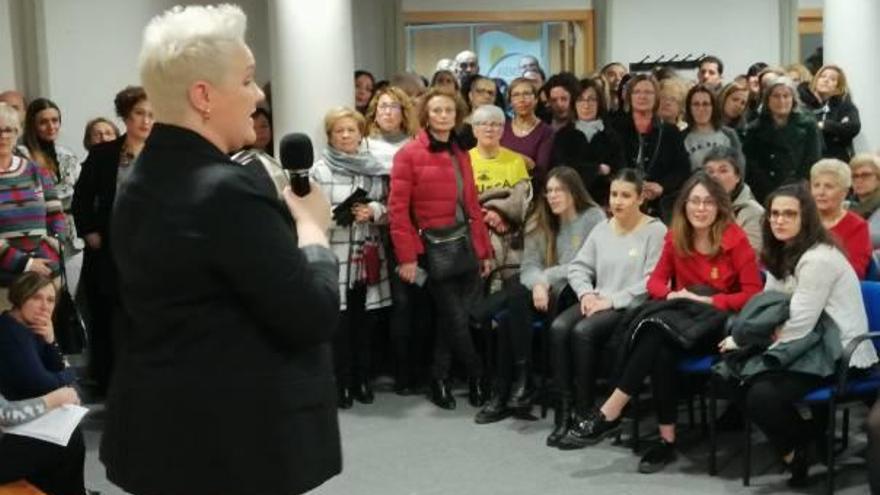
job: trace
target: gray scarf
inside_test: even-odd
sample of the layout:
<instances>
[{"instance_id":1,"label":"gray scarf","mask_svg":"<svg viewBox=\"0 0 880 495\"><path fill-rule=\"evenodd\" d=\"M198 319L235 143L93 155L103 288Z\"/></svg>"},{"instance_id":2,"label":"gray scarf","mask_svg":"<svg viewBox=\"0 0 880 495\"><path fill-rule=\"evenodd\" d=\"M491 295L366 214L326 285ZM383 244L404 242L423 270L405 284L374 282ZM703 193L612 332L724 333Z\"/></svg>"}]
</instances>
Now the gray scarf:
<instances>
[{"instance_id":1,"label":"gray scarf","mask_svg":"<svg viewBox=\"0 0 880 495\"><path fill-rule=\"evenodd\" d=\"M582 132L586 137L588 142L591 142L594 136L600 132L604 131L604 122L600 119L595 119L597 120L589 121L577 120L575 124L576 128Z\"/></svg>"},{"instance_id":2,"label":"gray scarf","mask_svg":"<svg viewBox=\"0 0 880 495\"><path fill-rule=\"evenodd\" d=\"M324 150L323 157L325 162L333 172L355 176L361 175L372 176L379 176L388 175L388 170L381 164L380 164L370 152L362 149L355 154L344 153L328 145Z\"/></svg>"}]
</instances>

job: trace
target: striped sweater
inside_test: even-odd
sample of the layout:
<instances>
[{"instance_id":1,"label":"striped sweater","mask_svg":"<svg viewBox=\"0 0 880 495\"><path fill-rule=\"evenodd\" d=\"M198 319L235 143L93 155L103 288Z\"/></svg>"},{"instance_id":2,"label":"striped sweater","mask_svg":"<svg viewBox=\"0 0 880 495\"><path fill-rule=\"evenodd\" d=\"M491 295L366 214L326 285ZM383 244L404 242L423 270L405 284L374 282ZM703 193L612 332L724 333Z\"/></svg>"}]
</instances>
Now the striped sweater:
<instances>
[{"instance_id":1,"label":"striped sweater","mask_svg":"<svg viewBox=\"0 0 880 495\"><path fill-rule=\"evenodd\" d=\"M18 274L24 271L30 257L46 258L53 262L59 260L57 242L52 236L64 234L65 230L65 220L60 201L50 174L32 162L13 155L11 165L6 171L0 171L0 285L6 285Z\"/></svg>"}]
</instances>

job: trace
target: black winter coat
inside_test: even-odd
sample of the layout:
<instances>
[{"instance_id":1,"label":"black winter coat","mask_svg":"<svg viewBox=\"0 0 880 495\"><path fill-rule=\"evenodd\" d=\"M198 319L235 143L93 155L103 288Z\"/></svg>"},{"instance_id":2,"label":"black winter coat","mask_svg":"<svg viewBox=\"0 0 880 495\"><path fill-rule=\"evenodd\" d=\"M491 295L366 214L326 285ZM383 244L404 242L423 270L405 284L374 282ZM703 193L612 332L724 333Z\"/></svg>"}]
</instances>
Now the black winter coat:
<instances>
[{"instance_id":1,"label":"black winter coat","mask_svg":"<svg viewBox=\"0 0 880 495\"><path fill-rule=\"evenodd\" d=\"M342 470L334 381L329 342L337 322L339 303L336 260L328 249L316 246L298 248L294 225L266 171L262 167L238 165L200 135L180 127L156 124L127 182L119 192L111 224L112 252L118 267L122 302L130 327L126 329L107 403L107 420L100 454L110 480L132 494L292 494L308 491Z\"/></svg>"},{"instance_id":2,"label":"black winter coat","mask_svg":"<svg viewBox=\"0 0 880 495\"><path fill-rule=\"evenodd\" d=\"M781 185L792 182L808 179L810 168L821 156L821 138L814 119L809 115L802 112L792 112L785 126L777 127L769 113L764 113L756 120L748 124L742 151L747 159L746 182L750 187L757 201L762 204L769 193Z\"/></svg>"},{"instance_id":3,"label":"black winter coat","mask_svg":"<svg viewBox=\"0 0 880 495\"><path fill-rule=\"evenodd\" d=\"M603 206L608 204L610 179L624 164L623 144L618 134L610 125L606 125L604 130L596 134L590 142L583 133L572 122L565 126L556 131L551 158L551 168L557 166L567 166L576 170L593 198L597 203ZM598 169L600 164L607 164L611 169L611 174L603 176L598 175Z\"/></svg>"},{"instance_id":4,"label":"black winter coat","mask_svg":"<svg viewBox=\"0 0 880 495\"><path fill-rule=\"evenodd\" d=\"M861 127L860 119L858 110L849 97L844 95L833 96L826 102L822 102L809 90L809 86L803 84L798 87L802 103L813 113L814 118L822 125L821 133L823 140L822 157L836 158L848 163L853 155L853 139L859 134Z\"/></svg>"},{"instance_id":5,"label":"black winter coat","mask_svg":"<svg viewBox=\"0 0 880 495\"><path fill-rule=\"evenodd\" d=\"M84 238L86 234L96 233L100 235L102 242L100 249L93 249L86 246L83 270L85 278L104 294L116 295L116 271L110 255L110 242L109 229L112 210L115 201L119 163L126 136L124 135L113 141L95 145L82 165L82 169L75 186L71 209L79 236Z\"/></svg>"}]
</instances>

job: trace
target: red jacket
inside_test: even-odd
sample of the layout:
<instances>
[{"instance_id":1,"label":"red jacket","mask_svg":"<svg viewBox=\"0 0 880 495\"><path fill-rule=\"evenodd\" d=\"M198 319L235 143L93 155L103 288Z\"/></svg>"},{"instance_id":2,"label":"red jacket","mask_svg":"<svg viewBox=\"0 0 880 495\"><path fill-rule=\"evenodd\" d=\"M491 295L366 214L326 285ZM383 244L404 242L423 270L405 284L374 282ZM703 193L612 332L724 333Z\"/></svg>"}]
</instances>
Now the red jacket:
<instances>
[{"instance_id":1,"label":"red jacket","mask_svg":"<svg viewBox=\"0 0 880 495\"><path fill-rule=\"evenodd\" d=\"M394 155L388 204L392 242L398 262L402 264L416 261L418 255L425 251L417 229L444 227L454 225L457 201L456 178L450 154L446 152L433 152L429 150L430 141L426 131L421 131L414 140L404 146ZM460 166L463 179L463 196L466 213L470 220L471 238L478 258L483 260L493 258L491 246L478 201L473 172L468 154L457 147L452 146Z\"/></svg>"},{"instance_id":2,"label":"red jacket","mask_svg":"<svg viewBox=\"0 0 880 495\"><path fill-rule=\"evenodd\" d=\"M647 282L647 290L652 299L664 299L673 290L677 291L693 285L709 285L719 293L712 296L713 304L718 309L730 311L739 311L753 295L762 290L762 283L755 254L744 231L732 222L722 234L721 251L713 258L697 253L690 256L683 256L676 253L672 239L673 232L669 231L666 236L661 256ZM674 288L670 288L670 281L674 281Z\"/></svg>"},{"instance_id":3,"label":"red jacket","mask_svg":"<svg viewBox=\"0 0 880 495\"><path fill-rule=\"evenodd\" d=\"M866 276L868 265L872 252L868 223L858 215L851 211L847 211L845 215L830 231L832 235L843 248L844 253L856 272L859 279L864 280Z\"/></svg>"}]
</instances>

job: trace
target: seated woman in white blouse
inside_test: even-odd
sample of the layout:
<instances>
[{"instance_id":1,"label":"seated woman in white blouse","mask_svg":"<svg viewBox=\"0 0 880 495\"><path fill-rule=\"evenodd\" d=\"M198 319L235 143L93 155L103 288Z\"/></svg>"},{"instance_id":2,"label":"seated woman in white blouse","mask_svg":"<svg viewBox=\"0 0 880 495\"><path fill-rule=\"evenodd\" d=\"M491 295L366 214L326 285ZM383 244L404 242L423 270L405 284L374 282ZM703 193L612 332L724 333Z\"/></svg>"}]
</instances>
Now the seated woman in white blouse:
<instances>
[{"instance_id":1,"label":"seated woman in white blouse","mask_svg":"<svg viewBox=\"0 0 880 495\"><path fill-rule=\"evenodd\" d=\"M793 184L780 187L768 196L769 209L765 218L762 260L768 272L765 289L791 294L789 317L777 330L773 338L774 346L804 338L814 332L824 311L839 329L842 347L846 347L852 339L868 332L867 318L858 279L846 257L821 222L815 202L803 186ZM814 436L809 423L802 418L795 405L805 394L825 383L828 377L817 368L796 370L786 369L766 371L752 378L746 393L746 406L750 419L760 427L777 450L791 473L790 486L803 486L806 482L810 462L807 453ZM849 365L857 370L869 368L878 361L874 347L867 340L857 348ZM722 350L728 350L735 345L730 337L721 343Z\"/></svg>"}]
</instances>

